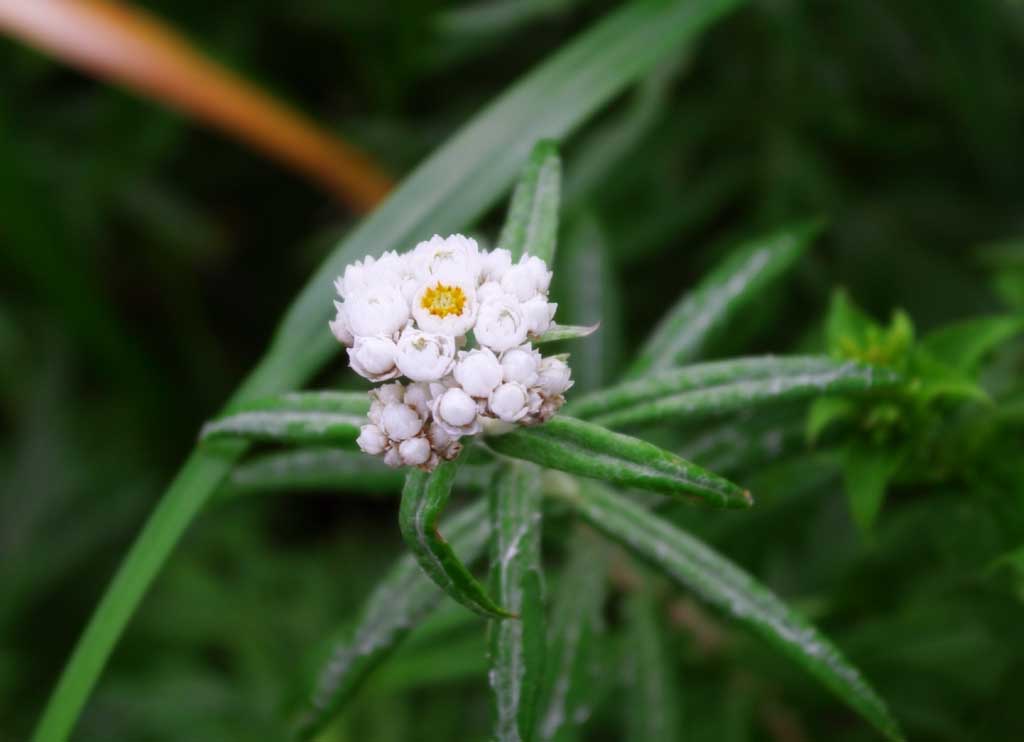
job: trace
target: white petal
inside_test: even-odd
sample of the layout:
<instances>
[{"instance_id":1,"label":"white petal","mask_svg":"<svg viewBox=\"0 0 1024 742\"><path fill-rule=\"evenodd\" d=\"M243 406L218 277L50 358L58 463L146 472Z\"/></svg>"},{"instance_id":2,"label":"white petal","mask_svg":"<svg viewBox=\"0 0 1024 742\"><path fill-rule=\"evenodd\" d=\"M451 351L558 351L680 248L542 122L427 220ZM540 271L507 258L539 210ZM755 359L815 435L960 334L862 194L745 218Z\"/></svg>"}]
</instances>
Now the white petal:
<instances>
[{"instance_id":1,"label":"white petal","mask_svg":"<svg viewBox=\"0 0 1024 742\"><path fill-rule=\"evenodd\" d=\"M384 429L391 440L401 441L412 437L419 433L423 425L423 421L415 410L406 405L398 403L393 403L386 406L381 417Z\"/></svg>"}]
</instances>

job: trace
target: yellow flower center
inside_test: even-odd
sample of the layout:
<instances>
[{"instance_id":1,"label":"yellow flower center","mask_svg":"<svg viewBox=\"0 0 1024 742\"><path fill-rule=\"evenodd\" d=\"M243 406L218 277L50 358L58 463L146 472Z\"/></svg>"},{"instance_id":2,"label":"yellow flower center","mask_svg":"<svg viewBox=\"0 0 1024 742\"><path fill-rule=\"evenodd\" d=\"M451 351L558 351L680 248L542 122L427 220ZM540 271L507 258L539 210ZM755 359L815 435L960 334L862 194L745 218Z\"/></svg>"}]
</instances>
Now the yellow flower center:
<instances>
[{"instance_id":1,"label":"yellow flower center","mask_svg":"<svg viewBox=\"0 0 1024 742\"><path fill-rule=\"evenodd\" d=\"M461 315L465 307L466 297L462 289L457 286L449 286L438 282L435 286L427 289L422 297L421 306L432 314L440 318L450 315Z\"/></svg>"}]
</instances>

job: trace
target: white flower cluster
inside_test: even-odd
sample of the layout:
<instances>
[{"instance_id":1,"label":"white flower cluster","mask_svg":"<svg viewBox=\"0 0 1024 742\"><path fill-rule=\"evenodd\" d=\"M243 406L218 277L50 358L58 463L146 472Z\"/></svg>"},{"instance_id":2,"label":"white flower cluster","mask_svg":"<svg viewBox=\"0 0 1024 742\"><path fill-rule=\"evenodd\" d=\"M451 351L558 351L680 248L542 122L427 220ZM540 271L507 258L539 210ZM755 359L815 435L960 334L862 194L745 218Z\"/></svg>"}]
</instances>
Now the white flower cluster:
<instances>
[{"instance_id":1,"label":"white flower cluster","mask_svg":"<svg viewBox=\"0 0 1024 742\"><path fill-rule=\"evenodd\" d=\"M547 301L552 274L542 259L526 255L513 265L509 250L480 251L473 239L454 234L446 238L435 236L404 255L389 251L376 261L371 257L348 266L334 284L342 301L335 301L337 314L329 329L347 347L351 368L370 381L383 382L405 376L411 383L388 383L371 391L370 422L362 427L357 443L364 452L382 456L389 466L415 465L431 471L441 459L454 459L461 449L460 437L477 434L490 425L541 423L552 417L564 402L564 392L572 386L569 367L561 357L544 357L530 344L552 325L556 305ZM469 332L478 347L466 347Z\"/></svg>"}]
</instances>

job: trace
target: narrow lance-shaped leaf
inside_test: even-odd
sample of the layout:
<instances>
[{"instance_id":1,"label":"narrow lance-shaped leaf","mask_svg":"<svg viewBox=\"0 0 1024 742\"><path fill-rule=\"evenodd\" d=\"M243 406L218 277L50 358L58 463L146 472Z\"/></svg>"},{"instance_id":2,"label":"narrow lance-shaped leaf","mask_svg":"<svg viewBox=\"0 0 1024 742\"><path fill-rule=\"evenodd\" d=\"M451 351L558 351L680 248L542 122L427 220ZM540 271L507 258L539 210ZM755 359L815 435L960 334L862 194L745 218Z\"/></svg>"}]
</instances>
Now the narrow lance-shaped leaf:
<instances>
[{"instance_id":1,"label":"narrow lance-shaped leaf","mask_svg":"<svg viewBox=\"0 0 1024 742\"><path fill-rule=\"evenodd\" d=\"M865 532L870 530L883 506L888 485L904 460L906 452L901 448L891 446L887 447L874 446L859 442L851 444L846 448L843 461L844 484L852 517L859 528Z\"/></svg>"},{"instance_id":2,"label":"narrow lance-shaped leaf","mask_svg":"<svg viewBox=\"0 0 1024 742\"><path fill-rule=\"evenodd\" d=\"M532 341L534 345L552 342L583 338L592 334L600 328L600 322L589 326L565 325L560 325L556 323L551 326L544 334Z\"/></svg>"},{"instance_id":3,"label":"narrow lance-shaped leaf","mask_svg":"<svg viewBox=\"0 0 1024 742\"><path fill-rule=\"evenodd\" d=\"M600 332L586 342L574 344L571 348L573 361L574 395L603 387L621 371L624 346L622 295L615 263L604 228L597 218L586 210L575 216L567 226L559 246L559 259L551 293L558 303L558 314L562 319L578 328L571 334L565 331L573 328L553 328L540 339L570 339L587 335L600 327Z\"/></svg>"},{"instance_id":4,"label":"narrow lance-shaped leaf","mask_svg":"<svg viewBox=\"0 0 1024 742\"><path fill-rule=\"evenodd\" d=\"M628 742L674 742L683 739L679 715L680 701L672 667L668 665L670 655L664 641L664 632L658 621L658 603L645 585L633 592L626 601L625 616L627 625L628 701L626 713Z\"/></svg>"},{"instance_id":5,"label":"narrow lance-shaped leaf","mask_svg":"<svg viewBox=\"0 0 1024 742\"><path fill-rule=\"evenodd\" d=\"M336 715L366 680L370 673L386 659L415 626L436 609L444 595L431 580L427 578L413 554L401 559L380 582L361 610L353 630L331 648L295 725L294 737L301 740L312 739ZM480 500L445 521L444 526L452 544L470 564L482 554L491 532L486 510L486 501Z\"/></svg>"},{"instance_id":6,"label":"narrow lance-shaped leaf","mask_svg":"<svg viewBox=\"0 0 1024 742\"><path fill-rule=\"evenodd\" d=\"M753 503L750 493L730 482L646 441L610 431L601 426L568 417L559 416L538 427L521 429L488 439L488 445L499 453L570 473L671 495L689 495L701 498L712 504L725 507L748 507Z\"/></svg>"},{"instance_id":7,"label":"narrow lance-shaped leaf","mask_svg":"<svg viewBox=\"0 0 1024 742\"><path fill-rule=\"evenodd\" d=\"M756 380L791 377L806 374L820 374L844 368L846 364L826 356L781 356L765 355L699 363L653 373L640 379L629 380L586 395L575 397L562 410L574 416L588 419L635 405L650 400L687 392Z\"/></svg>"},{"instance_id":8,"label":"narrow lance-shaped leaf","mask_svg":"<svg viewBox=\"0 0 1024 742\"><path fill-rule=\"evenodd\" d=\"M790 269L821 229L821 223L817 220L796 225L746 243L727 257L692 291L683 296L658 325L629 369L627 376L633 378L694 360L732 317Z\"/></svg>"},{"instance_id":9,"label":"narrow lance-shaped leaf","mask_svg":"<svg viewBox=\"0 0 1024 742\"><path fill-rule=\"evenodd\" d=\"M454 462L443 462L434 471L429 473L416 469L409 471L403 491L399 517L400 528L404 539L425 572L454 599L481 615L499 618L506 618L513 615L493 601L438 530L438 521L449 498L457 467Z\"/></svg>"},{"instance_id":10,"label":"narrow lance-shaped leaf","mask_svg":"<svg viewBox=\"0 0 1024 742\"><path fill-rule=\"evenodd\" d=\"M651 398L591 418L594 422L610 427L652 424L667 421L690 421L741 410L749 410L761 406L831 394L860 393L896 387L902 382L902 377L893 371L854 363L834 362L817 370L793 370L769 377L734 381L719 385ZM618 396L622 399L637 391L633 389ZM619 393L614 389L609 391L614 395ZM663 376L661 381L671 381Z\"/></svg>"},{"instance_id":11,"label":"narrow lance-shaped leaf","mask_svg":"<svg viewBox=\"0 0 1024 742\"><path fill-rule=\"evenodd\" d=\"M513 194L509 211L499 241L499 246L511 252L513 261L517 260L524 254L534 255L544 260L550 265L554 255L558 228L560 193L561 165L555 142L541 141L535 145Z\"/></svg>"},{"instance_id":12,"label":"narrow lance-shaped leaf","mask_svg":"<svg viewBox=\"0 0 1024 742\"><path fill-rule=\"evenodd\" d=\"M588 718L597 694L597 682L601 667L597 643L604 630L603 609L606 589L607 547L587 527L580 527L571 542L569 560L558 586L553 609L543 695L544 707L539 719L537 738L543 742L568 742L573 739L578 728Z\"/></svg>"},{"instance_id":13,"label":"narrow lance-shaped leaf","mask_svg":"<svg viewBox=\"0 0 1024 742\"><path fill-rule=\"evenodd\" d=\"M587 484L574 492L564 489L552 492L577 509L589 523L626 547L678 583L729 613L804 668L890 739L903 740L902 734L883 701L834 645L801 616L789 608L774 594L729 560L669 522L599 485Z\"/></svg>"},{"instance_id":14,"label":"narrow lance-shaped leaf","mask_svg":"<svg viewBox=\"0 0 1024 742\"><path fill-rule=\"evenodd\" d=\"M922 346L938 360L964 373L972 374L987 354L1016 335L1024 332L1024 314L1018 314L974 318L942 327L926 335L921 341Z\"/></svg>"},{"instance_id":15,"label":"narrow lance-shaped leaf","mask_svg":"<svg viewBox=\"0 0 1024 742\"><path fill-rule=\"evenodd\" d=\"M231 406L226 414L206 424L199 437L204 441L226 438L232 438L288 444L323 444L352 443L358 437L360 427L367 422L369 400L365 392L297 392Z\"/></svg>"},{"instance_id":16,"label":"narrow lance-shaped leaf","mask_svg":"<svg viewBox=\"0 0 1024 742\"><path fill-rule=\"evenodd\" d=\"M510 463L498 469L489 499L492 523L490 587L498 602L520 616L519 620L494 621L489 628L490 682L494 694L496 714L495 737L498 742L526 742L533 739L546 646L540 536L541 522L540 472L536 467L521 463Z\"/></svg>"},{"instance_id":17,"label":"narrow lance-shaped leaf","mask_svg":"<svg viewBox=\"0 0 1024 742\"><path fill-rule=\"evenodd\" d=\"M656 63L667 51L695 37L711 23L740 4L742 0L679 0L669 3L632 3L620 8L564 48L499 97L402 182L381 205L344 240L310 280L284 316L272 346L233 397L242 401L300 386L338 351L338 345L324 329L332 308L324 298L330 295L331 282L349 262L389 250L404 249L425 236L459 229L486 210L510 184L531 143L543 137L564 137ZM185 463L125 559L86 628L55 689L32 738L40 742L57 742L66 739L125 625L181 535L244 452L243 443L196 451Z\"/></svg>"},{"instance_id":18,"label":"narrow lance-shaped leaf","mask_svg":"<svg viewBox=\"0 0 1024 742\"><path fill-rule=\"evenodd\" d=\"M261 455L243 463L234 470L225 485L224 493L231 496L256 493L337 490L361 493L400 493L405 483L405 471L391 468L378 459L359 452L332 448L309 448L276 452ZM453 488L480 491L490 483L494 466L461 464L457 472Z\"/></svg>"}]
</instances>

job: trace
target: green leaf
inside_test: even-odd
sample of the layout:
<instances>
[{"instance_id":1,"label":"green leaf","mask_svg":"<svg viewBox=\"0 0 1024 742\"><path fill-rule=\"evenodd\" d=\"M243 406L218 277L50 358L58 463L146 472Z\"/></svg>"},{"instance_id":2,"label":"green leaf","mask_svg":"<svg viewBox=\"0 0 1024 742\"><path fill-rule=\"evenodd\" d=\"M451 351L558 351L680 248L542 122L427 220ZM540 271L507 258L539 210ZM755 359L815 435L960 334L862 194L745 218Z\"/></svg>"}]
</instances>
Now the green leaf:
<instances>
[{"instance_id":1,"label":"green leaf","mask_svg":"<svg viewBox=\"0 0 1024 742\"><path fill-rule=\"evenodd\" d=\"M839 290L834 293L825 324L826 340L829 350L835 357L862 362L867 364L904 370L913 347L914 339L914 327L908 315L900 310L894 311L888 327L883 327L854 304L845 291Z\"/></svg>"},{"instance_id":2,"label":"green leaf","mask_svg":"<svg viewBox=\"0 0 1024 742\"><path fill-rule=\"evenodd\" d=\"M558 302L558 314L564 321L581 326L600 326L600 333L585 342L572 346L574 389L576 394L599 388L618 375L623 365L624 339L624 322L621 290L614 259L605 231L595 216L584 209L569 222L559 245L559 256L552 287L552 294Z\"/></svg>"},{"instance_id":3,"label":"green leaf","mask_svg":"<svg viewBox=\"0 0 1024 742\"><path fill-rule=\"evenodd\" d=\"M256 493L337 490L360 493L400 493L405 483L405 471L388 467L379 459L359 452L328 448L309 448L276 452L261 455L243 463L234 470L225 484L224 494L231 496ZM493 466L461 464L457 472L453 488L480 491L488 485L493 474Z\"/></svg>"},{"instance_id":4,"label":"green leaf","mask_svg":"<svg viewBox=\"0 0 1024 742\"><path fill-rule=\"evenodd\" d=\"M483 587L473 576L438 530L437 523L449 497L458 466L453 462L443 462L431 474L415 468L408 473L400 507L399 522L403 537L422 568L438 585L454 599L475 612L488 617L507 618L513 614L493 602Z\"/></svg>"},{"instance_id":5,"label":"green leaf","mask_svg":"<svg viewBox=\"0 0 1024 742\"><path fill-rule=\"evenodd\" d=\"M259 399L230 406L226 414L204 425L200 433L200 440L204 442L230 438L295 445L353 443L358 436L360 427L367 422L369 400L366 392L297 392L270 398Z\"/></svg>"},{"instance_id":6,"label":"green leaf","mask_svg":"<svg viewBox=\"0 0 1024 742\"><path fill-rule=\"evenodd\" d=\"M544 343L575 339L587 337L599 329L601 323L597 323L589 326L561 325L555 323L544 334L532 341L534 345Z\"/></svg>"},{"instance_id":7,"label":"green leaf","mask_svg":"<svg viewBox=\"0 0 1024 742\"><path fill-rule=\"evenodd\" d=\"M597 643L604 631L603 609L606 595L607 548L588 528L580 527L570 543L570 556L557 590L552 616L546 673L542 696L545 702L536 737L543 742L564 742L587 717L593 705L600 668L597 658Z\"/></svg>"},{"instance_id":8,"label":"green leaf","mask_svg":"<svg viewBox=\"0 0 1024 742\"><path fill-rule=\"evenodd\" d=\"M502 94L403 181L382 204L339 245L311 279L284 316L269 350L233 397L237 400L253 399L300 386L317 372L340 348L325 329L331 313L331 282L349 263L369 255L407 249L425 237L462 228L486 210L507 189L533 142L546 137L561 138L571 133L600 108L650 69L665 53L692 39L742 0L679 0L669 3L631 3L610 14ZM117 640L142 597L190 522L220 485L246 447L233 443L213 449L197 449L186 461L136 541L86 627L34 732L35 742L59 742L67 738Z\"/></svg>"},{"instance_id":9,"label":"green leaf","mask_svg":"<svg viewBox=\"0 0 1024 742\"><path fill-rule=\"evenodd\" d=\"M930 333L921 340L921 346L938 360L955 369L966 374L973 374L986 355L1024 330L1024 315L999 315L969 319L944 326Z\"/></svg>"},{"instance_id":10,"label":"green leaf","mask_svg":"<svg viewBox=\"0 0 1024 742\"><path fill-rule=\"evenodd\" d=\"M575 416L589 419L636 406L641 403L670 398L688 393L709 391L715 395L731 390L738 391L751 382L764 381L770 390L772 384L777 384L780 391L802 379L812 382L816 380L826 383L832 378L838 383L848 378L853 386L869 383L871 388L882 387L896 382L900 378L893 373L851 363L842 363L824 356L774 356L768 355L699 363L663 371L639 379L627 381L575 399L564 406L564 411Z\"/></svg>"},{"instance_id":11,"label":"green leaf","mask_svg":"<svg viewBox=\"0 0 1024 742\"><path fill-rule=\"evenodd\" d=\"M587 521L683 586L729 613L806 670L892 740L902 740L903 736L885 704L837 648L800 615L789 608L774 594L729 560L669 522L599 485L586 485L573 492L567 489L551 492L576 508Z\"/></svg>"},{"instance_id":12,"label":"green leaf","mask_svg":"<svg viewBox=\"0 0 1024 742\"><path fill-rule=\"evenodd\" d=\"M679 713L681 701L669 662L670 653L663 638L664 632L658 619L659 604L646 588L642 588L630 594L625 605L625 615L627 635L626 645L628 668L628 693L626 710L627 726L626 740L630 742L676 742L683 738Z\"/></svg>"},{"instance_id":13,"label":"green leaf","mask_svg":"<svg viewBox=\"0 0 1024 742\"><path fill-rule=\"evenodd\" d=\"M823 359L797 359L790 365L787 359L778 359L759 366L755 363L751 369L757 374L775 365L775 375L740 377L725 383L673 393L673 389L686 388L695 377L686 374L685 368L678 372L666 372L650 377L651 385L646 385L647 379L627 383L600 393L587 401L589 408L610 407L612 411L590 415L593 422L613 428L636 425L647 425L668 421L690 421L741 410L749 410L760 406L830 394L859 393L896 387L902 378L891 371L853 363L828 362Z\"/></svg>"},{"instance_id":14,"label":"green leaf","mask_svg":"<svg viewBox=\"0 0 1024 742\"><path fill-rule=\"evenodd\" d=\"M556 143L542 140L535 145L514 192L507 217L498 242L499 246L511 252L513 261L517 261L524 254L535 255L551 265L555 252L559 218L561 165Z\"/></svg>"},{"instance_id":15,"label":"green leaf","mask_svg":"<svg viewBox=\"0 0 1024 742\"><path fill-rule=\"evenodd\" d=\"M690 292L683 296L658 325L646 342L627 373L627 378L635 378L691 361L698 357L711 339L727 325L729 320L755 300L763 291L785 275L793 266L822 228L819 219L797 224L745 244L733 252Z\"/></svg>"},{"instance_id":16,"label":"green leaf","mask_svg":"<svg viewBox=\"0 0 1024 742\"><path fill-rule=\"evenodd\" d=\"M494 694L496 714L495 739L499 742L527 742L533 738L541 680L543 676L546 646L543 574L541 562L541 509L540 472L535 466L519 463L509 463L499 469L489 498L493 537L491 541L491 588L497 600L521 619L495 621L489 626L490 682Z\"/></svg>"},{"instance_id":17,"label":"green leaf","mask_svg":"<svg viewBox=\"0 0 1024 742\"><path fill-rule=\"evenodd\" d=\"M436 609L444 595L431 580L426 578L416 558L408 554L400 560L379 583L362 608L351 632L331 647L294 727L294 737L303 741L315 737L348 702L376 668L387 659L412 629ZM459 551L469 563L482 555L491 533L490 522L486 515L486 501L480 500L444 522L444 527L451 540L451 547Z\"/></svg>"},{"instance_id":18,"label":"green leaf","mask_svg":"<svg viewBox=\"0 0 1024 742\"><path fill-rule=\"evenodd\" d=\"M816 443L825 431L833 425L841 422L855 419L859 406L855 400L845 397L822 397L813 402L808 412L806 427L806 436L809 442Z\"/></svg>"},{"instance_id":19,"label":"green leaf","mask_svg":"<svg viewBox=\"0 0 1024 742\"><path fill-rule=\"evenodd\" d=\"M671 495L692 495L722 507L748 507L753 503L750 493L730 482L648 442L610 431L598 425L568 417L558 416L541 426L523 429L487 439L488 445L499 453L570 473Z\"/></svg>"},{"instance_id":20,"label":"green leaf","mask_svg":"<svg viewBox=\"0 0 1024 742\"><path fill-rule=\"evenodd\" d=\"M860 444L852 444L846 449L844 459L844 483L851 513L855 522L863 532L868 532L874 524L883 504L888 484L901 465L905 453L899 449L884 448Z\"/></svg>"}]
</instances>

